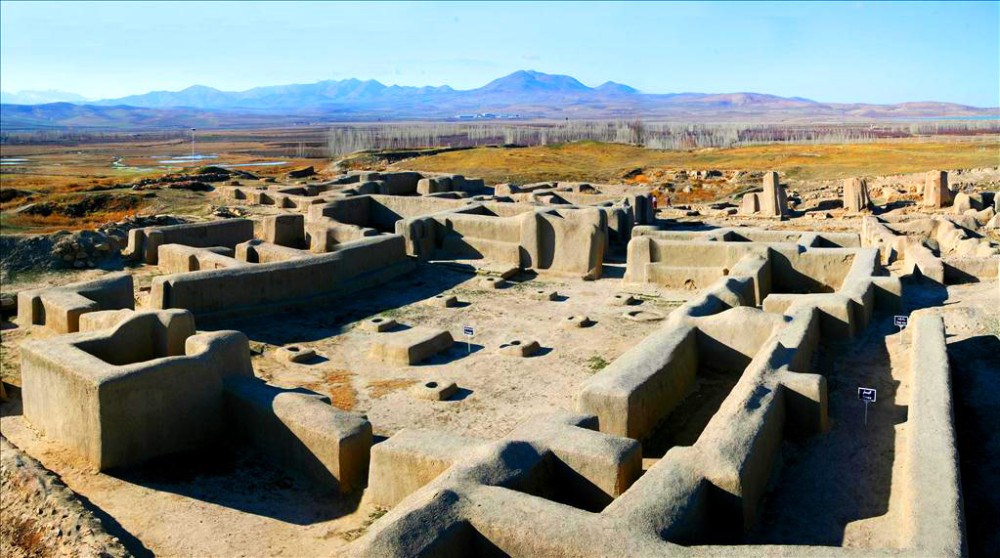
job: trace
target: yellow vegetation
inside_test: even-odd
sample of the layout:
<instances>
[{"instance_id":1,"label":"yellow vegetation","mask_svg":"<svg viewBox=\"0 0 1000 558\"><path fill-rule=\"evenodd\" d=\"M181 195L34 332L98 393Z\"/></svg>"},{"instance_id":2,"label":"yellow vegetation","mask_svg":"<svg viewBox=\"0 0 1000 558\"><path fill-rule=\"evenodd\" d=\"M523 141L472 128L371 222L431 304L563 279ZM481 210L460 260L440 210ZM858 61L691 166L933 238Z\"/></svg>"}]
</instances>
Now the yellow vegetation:
<instances>
[{"instance_id":1,"label":"yellow vegetation","mask_svg":"<svg viewBox=\"0 0 1000 558\"><path fill-rule=\"evenodd\" d=\"M973 168L1000 165L1000 136L972 137L881 141L872 143L818 145L776 144L728 149L713 148L682 151L651 150L633 146L584 142L525 148L483 148L445 153L398 163L397 167L436 172L452 172L485 178L487 182L506 182L525 183L552 180L569 180L603 182L617 182L628 172L641 168L748 170L779 170L790 180L816 180L917 172L935 169Z\"/></svg>"},{"instance_id":2,"label":"yellow vegetation","mask_svg":"<svg viewBox=\"0 0 1000 558\"><path fill-rule=\"evenodd\" d=\"M328 394L331 400L333 406L345 411L349 411L353 410L357 403L357 393L352 384L353 373L347 370L334 370L326 374L322 381L304 385L305 388L315 392Z\"/></svg>"},{"instance_id":3,"label":"yellow vegetation","mask_svg":"<svg viewBox=\"0 0 1000 558\"><path fill-rule=\"evenodd\" d=\"M370 396L374 399L380 398L392 392L409 387L417 383L417 380L407 379L391 379L387 380L379 380L368 382Z\"/></svg>"}]
</instances>

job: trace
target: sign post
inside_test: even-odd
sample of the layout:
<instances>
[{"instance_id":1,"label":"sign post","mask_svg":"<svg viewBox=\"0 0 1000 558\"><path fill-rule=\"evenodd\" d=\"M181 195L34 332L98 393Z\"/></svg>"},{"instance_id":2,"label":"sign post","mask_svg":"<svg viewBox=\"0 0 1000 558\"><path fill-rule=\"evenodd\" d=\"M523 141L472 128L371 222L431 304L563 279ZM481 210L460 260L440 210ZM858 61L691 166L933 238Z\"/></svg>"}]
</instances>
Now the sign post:
<instances>
[{"instance_id":1,"label":"sign post","mask_svg":"<svg viewBox=\"0 0 1000 558\"><path fill-rule=\"evenodd\" d=\"M903 329L907 327L908 323L908 316L904 315L894 315L894 319L893 322L895 326L899 328L901 334Z\"/></svg>"},{"instance_id":2,"label":"sign post","mask_svg":"<svg viewBox=\"0 0 1000 558\"><path fill-rule=\"evenodd\" d=\"M868 407L870 403L875 403L877 398L877 390L874 388L870 388L858 387L858 398L864 402L865 406L865 413L864 424L867 425L867 421Z\"/></svg>"},{"instance_id":3,"label":"sign post","mask_svg":"<svg viewBox=\"0 0 1000 558\"><path fill-rule=\"evenodd\" d=\"M471 339L474 335L474 328L470 326L463 326L463 332L467 338L467 346L468 354L471 354Z\"/></svg>"}]
</instances>

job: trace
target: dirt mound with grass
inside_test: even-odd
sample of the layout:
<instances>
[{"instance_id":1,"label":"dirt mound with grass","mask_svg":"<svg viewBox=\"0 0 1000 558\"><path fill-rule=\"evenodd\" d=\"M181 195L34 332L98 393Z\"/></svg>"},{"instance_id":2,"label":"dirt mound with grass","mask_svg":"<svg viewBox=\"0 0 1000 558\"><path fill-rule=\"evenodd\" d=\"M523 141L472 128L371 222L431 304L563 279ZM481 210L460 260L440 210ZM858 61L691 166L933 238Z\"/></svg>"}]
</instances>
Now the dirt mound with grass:
<instances>
[{"instance_id":1,"label":"dirt mound with grass","mask_svg":"<svg viewBox=\"0 0 1000 558\"><path fill-rule=\"evenodd\" d=\"M79 195L69 196L63 199L33 204L18 211L23 214L47 217L51 215L58 215L67 217L78 218L97 213L117 212L134 210L143 204L143 197L132 195L117 195L106 193L100 193L91 195Z\"/></svg>"},{"instance_id":2,"label":"dirt mound with grass","mask_svg":"<svg viewBox=\"0 0 1000 558\"><path fill-rule=\"evenodd\" d=\"M131 555L118 539L108 534L101 522L59 478L36 461L8 442L6 438L0 437L0 504L3 520L0 524L0 556L15 558L58 556L84 556L125 557Z\"/></svg>"}]
</instances>

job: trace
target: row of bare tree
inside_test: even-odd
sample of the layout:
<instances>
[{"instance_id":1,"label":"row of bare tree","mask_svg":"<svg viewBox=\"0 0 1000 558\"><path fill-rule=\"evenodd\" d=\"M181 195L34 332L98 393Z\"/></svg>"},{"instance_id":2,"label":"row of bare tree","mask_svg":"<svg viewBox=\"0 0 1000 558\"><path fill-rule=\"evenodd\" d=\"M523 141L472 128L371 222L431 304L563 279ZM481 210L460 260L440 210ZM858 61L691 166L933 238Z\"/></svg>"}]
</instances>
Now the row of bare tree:
<instances>
[{"instance_id":1,"label":"row of bare tree","mask_svg":"<svg viewBox=\"0 0 1000 558\"><path fill-rule=\"evenodd\" d=\"M713 123L702 124L648 123L638 120L610 120L606 121L577 121L557 123L395 123L338 125L331 127L329 134L329 153L335 157L358 151L408 149L438 147L470 147L488 145L519 145L530 146L582 141L591 141L635 145L656 149L691 149L707 147L725 148L774 143L863 143L885 138L900 138L936 135L961 135L1000 133L1000 122L995 120L935 121L865 124L791 124Z\"/></svg>"}]
</instances>

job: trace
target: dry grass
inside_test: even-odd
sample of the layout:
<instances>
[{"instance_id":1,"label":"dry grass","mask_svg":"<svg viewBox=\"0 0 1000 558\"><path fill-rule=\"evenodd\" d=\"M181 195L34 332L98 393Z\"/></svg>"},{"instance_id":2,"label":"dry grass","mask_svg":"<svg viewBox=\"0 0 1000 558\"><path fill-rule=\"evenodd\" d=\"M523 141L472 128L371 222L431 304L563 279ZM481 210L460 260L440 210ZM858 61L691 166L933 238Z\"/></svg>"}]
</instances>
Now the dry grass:
<instances>
[{"instance_id":1,"label":"dry grass","mask_svg":"<svg viewBox=\"0 0 1000 558\"><path fill-rule=\"evenodd\" d=\"M13 210L29 203L56 201L65 196L78 195L95 190L126 186L144 178L152 178L174 173L191 171L203 165L219 163L241 164L265 161L287 161L284 165L268 167L245 167L261 176L280 176L290 170L312 165L319 171L325 170L329 162L327 158L301 158L297 156L300 144L316 153L317 145L326 148L325 130L275 129L203 133L198 136L197 152L218 155L218 159L166 167L158 162L165 159L190 154L190 142L185 139L164 139L152 141L148 138L139 138L132 141L69 141L62 143L6 144L1 148L4 158L25 158L28 163L0 168L0 189L28 192L31 196L18 196L0 203L3 219L4 232L24 232L43 233L62 229L73 230L88 228L124 217L125 213L112 208L79 218L68 219L54 215L44 217L14 214ZM131 210L177 213L188 209L194 199L184 194L159 190L157 198ZM198 194L199 204L207 208L208 203L203 194ZM174 202L181 202L181 207L175 209ZM114 166L116 159L124 166Z\"/></svg>"},{"instance_id":2,"label":"dry grass","mask_svg":"<svg viewBox=\"0 0 1000 558\"><path fill-rule=\"evenodd\" d=\"M3 218L3 225L5 229L28 229L36 233L47 233L62 230L70 230L91 229L112 221L121 221L128 215L136 213L136 211L122 211L102 212L82 217L71 217L55 214L47 216L25 215L15 215Z\"/></svg>"},{"instance_id":3,"label":"dry grass","mask_svg":"<svg viewBox=\"0 0 1000 558\"><path fill-rule=\"evenodd\" d=\"M702 149L686 151L651 150L632 146L586 142L516 149L484 148L446 153L397 163L396 167L438 172L452 172L485 178L488 183L504 182L525 183L559 179L601 182L619 182L626 173L641 168L747 170L779 170L791 180L818 180L927 171L938 168L946 169L996 166L1000 160L1000 136L973 137L883 141L863 144L821 145L776 144L732 149Z\"/></svg>"},{"instance_id":4,"label":"dry grass","mask_svg":"<svg viewBox=\"0 0 1000 558\"><path fill-rule=\"evenodd\" d=\"M387 380L381 380L369 381L368 386L369 394L372 399L378 399L398 390L407 388L417 383L417 380L409 379L391 379Z\"/></svg>"},{"instance_id":5,"label":"dry grass","mask_svg":"<svg viewBox=\"0 0 1000 558\"><path fill-rule=\"evenodd\" d=\"M325 393L330 397L332 406L345 411L352 411L357 404L357 392L353 386L352 380L354 373L347 370L341 370L339 369L326 373L322 381L304 385L305 388L318 393Z\"/></svg>"},{"instance_id":6,"label":"dry grass","mask_svg":"<svg viewBox=\"0 0 1000 558\"><path fill-rule=\"evenodd\" d=\"M360 527L349 530L341 534L341 537L345 540L349 542L357 539L364 535L372 524L388 512L388 508L376 507L375 510L369 513L368 518L364 521Z\"/></svg>"},{"instance_id":7,"label":"dry grass","mask_svg":"<svg viewBox=\"0 0 1000 558\"><path fill-rule=\"evenodd\" d=\"M122 220L126 215L138 213L152 204L152 199L127 191L74 194L54 194L50 195L36 194L29 197L16 198L0 206L0 210L34 204L36 209L44 207L49 214L8 212L3 215L2 223L5 230L16 229L32 229L36 232L49 232L61 229L71 229L92 228L108 222Z\"/></svg>"},{"instance_id":8,"label":"dry grass","mask_svg":"<svg viewBox=\"0 0 1000 558\"><path fill-rule=\"evenodd\" d=\"M51 555L49 549L45 546L42 533L36 526L36 521L28 517L5 517L0 526L0 550L8 549L12 556L23 556L27 558L43 558ZM7 555L6 551L0 554Z\"/></svg>"}]
</instances>

